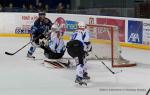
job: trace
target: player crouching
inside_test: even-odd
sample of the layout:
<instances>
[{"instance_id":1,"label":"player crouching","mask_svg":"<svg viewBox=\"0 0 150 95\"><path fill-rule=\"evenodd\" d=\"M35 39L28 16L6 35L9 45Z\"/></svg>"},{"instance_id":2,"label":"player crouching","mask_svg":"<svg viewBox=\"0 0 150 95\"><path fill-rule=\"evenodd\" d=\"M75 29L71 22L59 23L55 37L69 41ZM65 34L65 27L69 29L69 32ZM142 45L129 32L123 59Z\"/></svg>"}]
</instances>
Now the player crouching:
<instances>
[{"instance_id":1,"label":"player crouching","mask_svg":"<svg viewBox=\"0 0 150 95\"><path fill-rule=\"evenodd\" d=\"M89 39L89 33L84 22L79 22L78 25L78 30L76 30L73 34L71 39L67 44L67 50L69 55L74 58L77 58L77 62L75 63L77 63L76 72L77 72L75 83L79 83L80 85L85 84L83 85L87 85L86 82L83 81L83 79L90 79L90 77L88 76L86 64L86 57L88 52L91 51L92 47L91 49L91 45Z\"/></svg>"},{"instance_id":2,"label":"player crouching","mask_svg":"<svg viewBox=\"0 0 150 95\"><path fill-rule=\"evenodd\" d=\"M66 47L63 40L62 36L63 36L62 32L60 32L60 30L58 26L54 24L53 26L52 24L51 32L47 39L45 40L46 39L42 39L40 42L40 47L44 50L44 54L47 59L48 59L50 60L45 60L45 62L47 62L51 64L52 65L54 65L61 68L68 66L69 66L69 63L63 62L61 61L63 60L59 61L57 60L61 58L62 58L65 52L66 48Z\"/></svg>"}]
</instances>

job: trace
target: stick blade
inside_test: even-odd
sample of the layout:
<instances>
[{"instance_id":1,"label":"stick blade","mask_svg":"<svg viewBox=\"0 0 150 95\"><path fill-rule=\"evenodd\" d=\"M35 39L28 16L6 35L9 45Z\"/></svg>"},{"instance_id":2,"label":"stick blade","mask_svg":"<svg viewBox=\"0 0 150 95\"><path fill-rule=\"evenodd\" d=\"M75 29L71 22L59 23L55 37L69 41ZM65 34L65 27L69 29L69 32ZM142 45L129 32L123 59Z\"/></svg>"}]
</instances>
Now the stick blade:
<instances>
[{"instance_id":1,"label":"stick blade","mask_svg":"<svg viewBox=\"0 0 150 95\"><path fill-rule=\"evenodd\" d=\"M13 53L5 52L6 55L15 55Z\"/></svg>"}]
</instances>

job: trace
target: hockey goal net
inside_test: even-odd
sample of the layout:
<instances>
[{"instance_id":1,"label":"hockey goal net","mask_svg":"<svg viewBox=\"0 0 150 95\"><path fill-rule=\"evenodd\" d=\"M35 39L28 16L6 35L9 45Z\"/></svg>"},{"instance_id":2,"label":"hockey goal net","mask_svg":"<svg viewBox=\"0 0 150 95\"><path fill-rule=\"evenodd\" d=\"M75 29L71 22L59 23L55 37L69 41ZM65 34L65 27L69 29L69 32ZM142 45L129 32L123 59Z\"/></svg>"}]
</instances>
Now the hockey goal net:
<instances>
[{"instance_id":1,"label":"hockey goal net","mask_svg":"<svg viewBox=\"0 0 150 95\"><path fill-rule=\"evenodd\" d=\"M130 67L135 66L137 65L133 63L129 63L131 62L123 58L121 54L121 50L119 38L119 28L117 26L109 25L92 24L88 24L90 25L87 25L87 27L90 32L91 37L92 47L93 48L92 51L93 54L90 54L89 58L94 58L94 55L99 56L97 57L101 60L106 60L111 62L113 68L114 67Z\"/></svg>"}]
</instances>

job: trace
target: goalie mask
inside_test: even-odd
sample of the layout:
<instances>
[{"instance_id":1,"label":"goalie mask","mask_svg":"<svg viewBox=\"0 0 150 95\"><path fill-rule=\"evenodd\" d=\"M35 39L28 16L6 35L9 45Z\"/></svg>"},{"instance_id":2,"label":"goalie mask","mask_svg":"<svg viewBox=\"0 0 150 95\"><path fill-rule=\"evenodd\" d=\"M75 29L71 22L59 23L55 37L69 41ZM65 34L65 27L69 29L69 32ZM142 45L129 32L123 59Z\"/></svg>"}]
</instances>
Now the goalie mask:
<instances>
[{"instance_id":1,"label":"goalie mask","mask_svg":"<svg viewBox=\"0 0 150 95\"><path fill-rule=\"evenodd\" d=\"M84 30L86 28L86 24L83 22L78 22L78 29L80 29Z\"/></svg>"},{"instance_id":2,"label":"goalie mask","mask_svg":"<svg viewBox=\"0 0 150 95\"><path fill-rule=\"evenodd\" d=\"M57 32L60 31L59 27L55 24L53 24L51 28L52 33L53 32Z\"/></svg>"},{"instance_id":3,"label":"goalie mask","mask_svg":"<svg viewBox=\"0 0 150 95\"><path fill-rule=\"evenodd\" d=\"M60 33L60 28L55 24L53 24L51 28L51 38L56 38L54 37L62 38L63 35L61 31Z\"/></svg>"}]
</instances>

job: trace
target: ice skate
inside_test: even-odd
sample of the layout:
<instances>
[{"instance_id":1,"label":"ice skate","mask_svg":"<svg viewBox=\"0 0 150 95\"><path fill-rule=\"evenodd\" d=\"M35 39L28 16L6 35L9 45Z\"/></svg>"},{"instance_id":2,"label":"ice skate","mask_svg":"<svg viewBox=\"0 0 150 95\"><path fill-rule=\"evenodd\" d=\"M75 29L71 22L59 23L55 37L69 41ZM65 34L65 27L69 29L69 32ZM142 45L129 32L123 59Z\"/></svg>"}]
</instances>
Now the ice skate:
<instances>
[{"instance_id":1,"label":"ice skate","mask_svg":"<svg viewBox=\"0 0 150 95\"><path fill-rule=\"evenodd\" d=\"M87 72L86 71L83 75L83 79L88 80L90 80L90 77L89 77Z\"/></svg>"},{"instance_id":2,"label":"ice skate","mask_svg":"<svg viewBox=\"0 0 150 95\"><path fill-rule=\"evenodd\" d=\"M32 54L27 53L27 58L35 59L35 56L31 55Z\"/></svg>"},{"instance_id":3,"label":"ice skate","mask_svg":"<svg viewBox=\"0 0 150 95\"><path fill-rule=\"evenodd\" d=\"M75 82L76 83L78 83L80 85L86 85L87 87L87 83L83 81L81 77L77 76Z\"/></svg>"}]
</instances>

